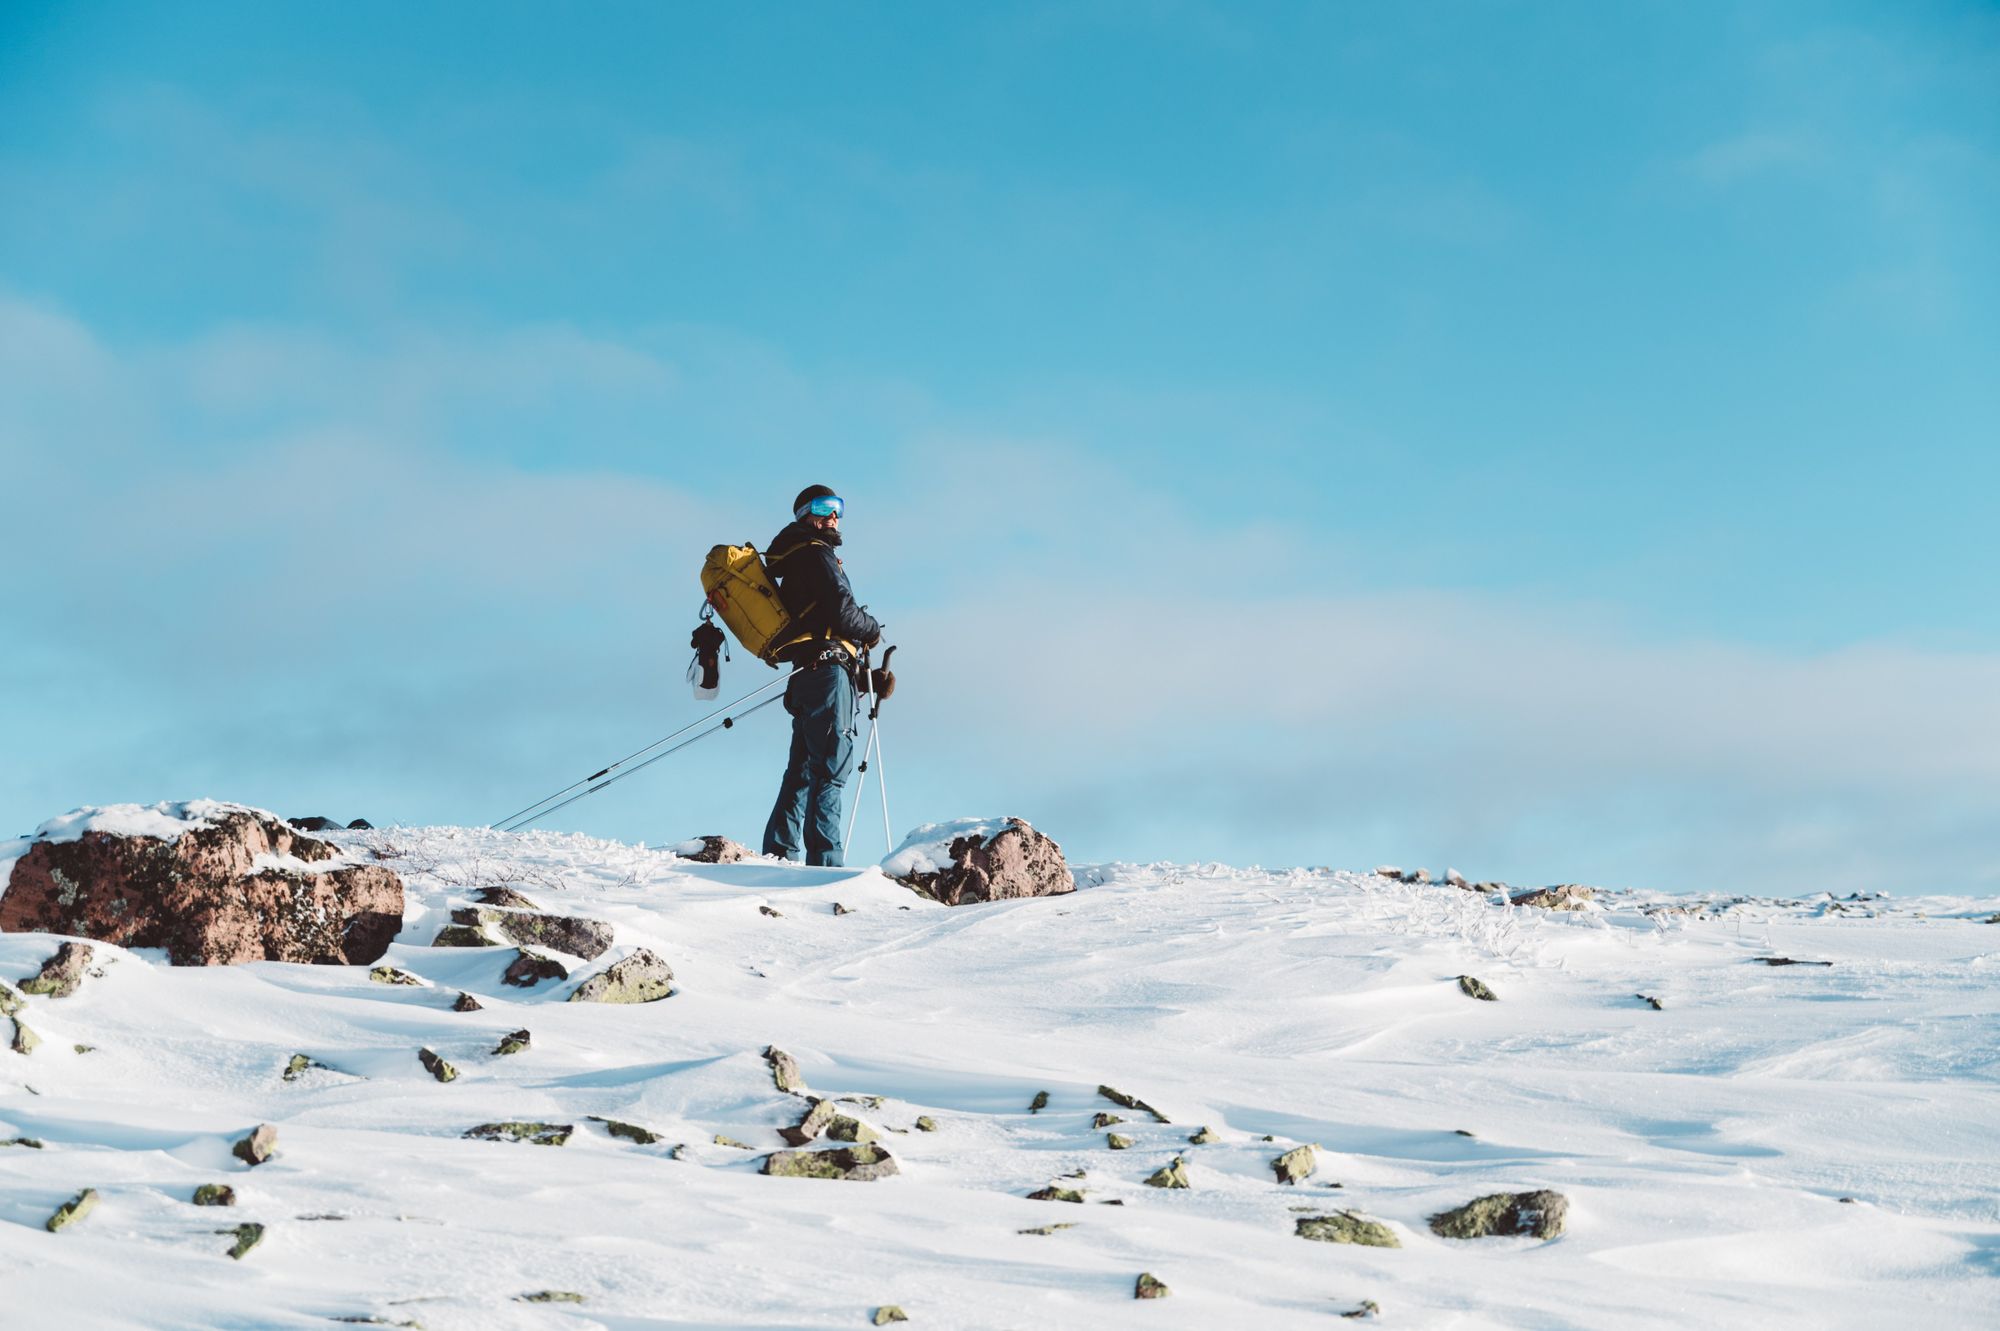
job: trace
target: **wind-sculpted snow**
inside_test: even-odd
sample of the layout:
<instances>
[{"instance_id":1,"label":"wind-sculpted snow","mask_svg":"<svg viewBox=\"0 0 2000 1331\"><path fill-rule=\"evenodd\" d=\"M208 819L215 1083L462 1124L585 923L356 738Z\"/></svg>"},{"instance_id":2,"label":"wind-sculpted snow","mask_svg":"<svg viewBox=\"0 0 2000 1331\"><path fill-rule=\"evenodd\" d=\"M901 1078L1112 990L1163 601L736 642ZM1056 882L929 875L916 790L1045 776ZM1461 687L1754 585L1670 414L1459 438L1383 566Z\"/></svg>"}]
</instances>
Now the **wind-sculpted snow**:
<instances>
[{"instance_id":1,"label":"wind-sculpted snow","mask_svg":"<svg viewBox=\"0 0 2000 1331\"><path fill-rule=\"evenodd\" d=\"M61 1309L63 1324L97 1327L322 1327L338 1316L453 1328L854 1327L894 1304L922 1327L1320 1327L1370 1301L1396 1327L1986 1326L2000 1303L2000 923L2000 900L1683 898L1602 891L1575 912L1510 906L1504 896L1358 874L1154 865L1082 867L1074 895L946 909L869 870L688 863L664 851L550 833L396 829L326 835L358 859L392 867L409 887L403 927L381 963L418 982L374 983L367 968L263 963L189 970L101 943L74 991L9 997L41 1041L28 1056L0 1049L0 1266L8 1308ZM428 947L459 910L496 906L607 922L613 942L596 958L551 953L568 977L522 988L502 983L515 947ZM1429 1222L1479 1199L1545 1193L1564 1199L1561 1237L1443 1238ZM672 969L670 996L624 1005L566 1001L588 979L644 951ZM0 933L0 981L37 975L63 938ZM817 1169L772 1155L801 1149L881 1152L895 1168ZM231 1149L262 1123L275 1127L275 1154L252 1170ZM95 1204L52 1234L46 1223L88 1188ZM796 1061L796 1092L775 1083L773 1048ZM229 1187L233 1206L193 1205L202 1185ZM1459 975L1489 985L1495 1002L1468 999ZM1135 1299L1142 1272L1171 1296ZM1100 1115L1131 1145L1112 1151ZM455 1070L440 1082L418 1051Z\"/></svg>"}]
</instances>

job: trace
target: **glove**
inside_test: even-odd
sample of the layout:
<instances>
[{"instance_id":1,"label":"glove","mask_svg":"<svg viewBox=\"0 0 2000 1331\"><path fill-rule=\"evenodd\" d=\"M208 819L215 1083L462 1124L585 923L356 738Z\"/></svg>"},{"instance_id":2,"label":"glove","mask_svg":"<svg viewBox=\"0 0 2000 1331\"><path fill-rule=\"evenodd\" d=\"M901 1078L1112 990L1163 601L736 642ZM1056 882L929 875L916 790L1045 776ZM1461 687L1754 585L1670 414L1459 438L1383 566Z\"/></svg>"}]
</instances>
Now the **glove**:
<instances>
[{"instance_id":1,"label":"glove","mask_svg":"<svg viewBox=\"0 0 2000 1331\"><path fill-rule=\"evenodd\" d=\"M878 667L871 671L871 689L878 699L886 700L892 696L895 686L895 677L892 671Z\"/></svg>"}]
</instances>

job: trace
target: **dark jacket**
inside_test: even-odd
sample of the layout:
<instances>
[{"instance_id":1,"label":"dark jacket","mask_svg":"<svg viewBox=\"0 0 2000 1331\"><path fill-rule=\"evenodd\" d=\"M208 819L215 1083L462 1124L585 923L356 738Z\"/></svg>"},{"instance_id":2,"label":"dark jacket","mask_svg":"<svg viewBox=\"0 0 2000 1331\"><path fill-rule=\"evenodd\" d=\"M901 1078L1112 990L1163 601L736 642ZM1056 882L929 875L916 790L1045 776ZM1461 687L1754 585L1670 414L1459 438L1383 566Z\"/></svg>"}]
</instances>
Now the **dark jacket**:
<instances>
[{"instance_id":1,"label":"dark jacket","mask_svg":"<svg viewBox=\"0 0 2000 1331\"><path fill-rule=\"evenodd\" d=\"M855 602L850 583L834 550L840 544L839 532L823 532L795 520L774 537L765 555L766 568L776 582L780 599L792 618L791 636L846 640L857 649L868 646L880 638L881 624ZM796 657L799 648L778 653L782 657Z\"/></svg>"}]
</instances>

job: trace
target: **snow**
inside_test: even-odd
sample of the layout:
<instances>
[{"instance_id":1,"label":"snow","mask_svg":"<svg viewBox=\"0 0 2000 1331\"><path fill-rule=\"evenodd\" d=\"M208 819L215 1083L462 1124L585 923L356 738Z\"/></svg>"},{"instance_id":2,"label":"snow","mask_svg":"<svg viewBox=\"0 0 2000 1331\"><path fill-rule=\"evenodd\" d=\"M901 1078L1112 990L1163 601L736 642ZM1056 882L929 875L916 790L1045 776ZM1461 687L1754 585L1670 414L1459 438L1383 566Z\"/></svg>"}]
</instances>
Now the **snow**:
<instances>
[{"instance_id":1,"label":"snow","mask_svg":"<svg viewBox=\"0 0 2000 1331\"><path fill-rule=\"evenodd\" d=\"M46 1150L0 1147L0 1262L10 1307L54 1309L91 1328L304 1328L369 1315L431 1328L860 1327L881 1303L902 1304L916 1327L1318 1327L1372 1299L1390 1328L1990 1327L2000 1311L2000 931L2000 900L1601 896L1599 912L1541 912L1454 889L1341 872L1148 865L1076 866L1079 891L1065 897L946 909L869 868L694 864L663 851L561 834L432 828L327 834L352 854L403 873L410 890L404 928L384 961L425 977L422 988L371 984L365 967L168 968L160 957L98 945L98 976L69 999L28 998L24 1018L44 1042L29 1058L0 1049L0 1140L33 1136ZM512 949L428 949L452 909L493 884L616 926L617 945L567 980L526 992L499 983ZM766 1178L755 1170L806 1105L774 1090L761 1050L790 1050L816 1094L885 1098L841 1107L880 1129L903 1172L871 1184ZM1434 1238L1425 1218L1482 1194L1547 1187L1570 1197L1569 1233L1552 1242ZM583 977L641 946L674 966L676 996L630 1008L563 1002ZM1402 1241L1394 1251L1311 1243L1292 1236L1297 1217L1345 1207L1384 1222ZM562 1148L464 1140L470 1126L511 1118L576 1124ZM59 939L0 933L0 977L30 975ZM260 1121L277 1125L279 1156L254 1171L229 1157L229 1143ZM1321 1145L1319 1173L1294 1188L1275 1183L1268 1162L1304 1141ZM40 1227L53 1208L88 1185L102 1199L90 1218L57 1236ZM251 1220L269 1226L264 1243L237 1264L217 1230ZM1080 1168L1085 1205L1027 1201L1026 1194ZM1141 1181L1179 1154L1193 1187L1163 1192ZM1136 1146L1113 1153L1089 1120L1116 1112ZM594 1114L664 1133L649 1147L611 1137ZM1103 1083L1159 1106L1169 1125L1100 1098ZM187 1204L204 1181L236 1188L233 1210ZM440 1085L418 1066L417 1048L432 1047L461 1073ZM295 1052L331 1065L288 1084L279 1075ZM581 1292L581 1305L515 1303L543 1288ZM1166 1301L1131 1298L1142 1270L1172 1287ZM531 1029L527 1053L493 1057L500 1035ZM1486 980L1500 1002L1464 998L1457 975ZM937 845L952 824L921 830L898 854ZM449 1011L462 989L486 1010ZM1834 965L1771 967L1772 955Z\"/></svg>"},{"instance_id":2,"label":"snow","mask_svg":"<svg viewBox=\"0 0 2000 1331\"><path fill-rule=\"evenodd\" d=\"M978 836L984 845L1013 824L1011 819L963 818L950 821L922 825L909 834L898 848L880 863L882 870L891 877L900 878L942 871L953 863L949 847L956 841L967 836Z\"/></svg>"}]
</instances>

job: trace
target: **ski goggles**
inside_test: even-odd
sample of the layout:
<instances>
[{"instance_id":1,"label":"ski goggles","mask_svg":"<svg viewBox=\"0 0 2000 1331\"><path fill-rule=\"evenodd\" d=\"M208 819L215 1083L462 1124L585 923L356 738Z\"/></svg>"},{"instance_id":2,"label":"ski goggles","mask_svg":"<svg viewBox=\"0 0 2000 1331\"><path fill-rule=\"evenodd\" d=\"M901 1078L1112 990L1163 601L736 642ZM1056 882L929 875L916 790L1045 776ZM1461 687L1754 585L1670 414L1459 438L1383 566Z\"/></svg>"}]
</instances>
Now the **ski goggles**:
<instances>
[{"instance_id":1,"label":"ski goggles","mask_svg":"<svg viewBox=\"0 0 2000 1331\"><path fill-rule=\"evenodd\" d=\"M844 507L844 501L839 496L820 496L809 501L797 516L808 514L819 517L840 517Z\"/></svg>"}]
</instances>

